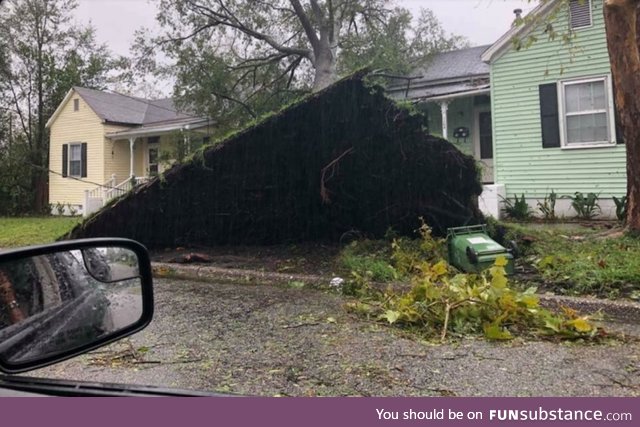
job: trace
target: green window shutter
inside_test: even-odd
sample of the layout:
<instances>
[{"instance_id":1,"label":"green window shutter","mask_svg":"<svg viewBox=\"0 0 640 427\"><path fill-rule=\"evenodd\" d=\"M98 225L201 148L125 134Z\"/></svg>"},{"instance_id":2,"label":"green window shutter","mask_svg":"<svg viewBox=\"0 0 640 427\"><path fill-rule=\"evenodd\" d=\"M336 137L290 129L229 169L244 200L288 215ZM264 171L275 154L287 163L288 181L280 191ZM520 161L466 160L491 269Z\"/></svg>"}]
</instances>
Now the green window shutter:
<instances>
[{"instance_id":1,"label":"green window shutter","mask_svg":"<svg viewBox=\"0 0 640 427\"><path fill-rule=\"evenodd\" d=\"M82 143L81 146L81 177L87 177L87 143Z\"/></svg>"},{"instance_id":2,"label":"green window shutter","mask_svg":"<svg viewBox=\"0 0 640 427\"><path fill-rule=\"evenodd\" d=\"M62 176L67 178L68 174L68 144L63 144L62 149Z\"/></svg>"},{"instance_id":3,"label":"green window shutter","mask_svg":"<svg viewBox=\"0 0 640 427\"><path fill-rule=\"evenodd\" d=\"M559 122L558 105L557 86L554 82L550 84L539 85L540 111L542 142L543 148L551 148L560 147L560 137Z\"/></svg>"}]
</instances>

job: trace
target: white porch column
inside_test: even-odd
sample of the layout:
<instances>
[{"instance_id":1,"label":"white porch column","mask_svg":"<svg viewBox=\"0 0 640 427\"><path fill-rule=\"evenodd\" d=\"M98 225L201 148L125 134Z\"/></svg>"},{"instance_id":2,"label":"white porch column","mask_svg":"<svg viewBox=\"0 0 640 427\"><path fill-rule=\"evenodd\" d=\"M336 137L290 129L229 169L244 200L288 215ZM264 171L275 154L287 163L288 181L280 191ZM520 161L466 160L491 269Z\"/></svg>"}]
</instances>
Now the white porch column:
<instances>
[{"instance_id":1,"label":"white porch column","mask_svg":"<svg viewBox=\"0 0 640 427\"><path fill-rule=\"evenodd\" d=\"M447 116L448 110L448 106L450 101L440 101L439 103L441 108L442 124L442 135L444 139L448 139L448 120Z\"/></svg>"},{"instance_id":2,"label":"white porch column","mask_svg":"<svg viewBox=\"0 0 640 427\"><path fill-rule=\"evenodd\" d=\"M131 137L129 138L130 146L130 177L134 177L134 149L135 137Z\"/></svg>"}]
</instances>

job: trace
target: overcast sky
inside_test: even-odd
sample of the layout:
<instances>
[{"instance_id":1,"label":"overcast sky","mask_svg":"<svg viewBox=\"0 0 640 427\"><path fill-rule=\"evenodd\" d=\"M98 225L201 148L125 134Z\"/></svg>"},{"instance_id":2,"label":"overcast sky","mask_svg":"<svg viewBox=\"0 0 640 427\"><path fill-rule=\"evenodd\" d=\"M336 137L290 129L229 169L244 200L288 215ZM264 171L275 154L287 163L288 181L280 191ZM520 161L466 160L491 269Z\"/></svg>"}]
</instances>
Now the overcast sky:
<instances>
[{"instance_id":1,"label":"overcast sky","mask_svg":"<svg viewBox=\"0 0 640 427\"><path fill-rule=\"evenodd\" d=\"M410 9L415 15L421 7L432 9L443 25L446 31L467 37L472 46L491 44L509 29L514 17L513 10L521 7L525 13L534 7L535 2L526 0L397 0L398 4ZM134 31L141 27L154 28L156 9L152 0L79 0L79 7L76 12L78 22L87 24L91 22L96 29L98 40L107 44L115 54L128 55Z\"/></svg>"}]
</instances>

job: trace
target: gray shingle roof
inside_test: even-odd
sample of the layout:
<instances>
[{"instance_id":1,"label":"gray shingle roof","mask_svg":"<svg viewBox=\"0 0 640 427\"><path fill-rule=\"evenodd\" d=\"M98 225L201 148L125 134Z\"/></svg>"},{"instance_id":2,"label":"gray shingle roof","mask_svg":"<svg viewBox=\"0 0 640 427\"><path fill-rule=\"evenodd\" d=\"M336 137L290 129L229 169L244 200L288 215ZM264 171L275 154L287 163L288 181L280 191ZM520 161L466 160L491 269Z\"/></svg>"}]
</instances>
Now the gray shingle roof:
<instances>
[{"instance_id":1,"label":"gray shingle roof","mask_svg":"<svg viewBox=\"0 0 640 427\"><path fill-rule=\"evenodd\" d=\"M446 52L436 54L422 69L416 71L413 75L422 75L421 81L429 81L486 75L490 73L490 66L481 60L481 54L492 45L484 45L475 47Z\"/></svg>"},{"instance_id":2,"label":"gray shingle roof","mask_svg":"<svg viewBox=\"0 0 640 427\"><path fill-rule=\"evenodd\" d=\"M74 87L74 89L94 111L99 117L107 122L140 125L159 122L194 117L194 116L177 111L176 107L171 99L150 100L110 92L106 92L79 87Z\"/></svg>"}]
</instances>

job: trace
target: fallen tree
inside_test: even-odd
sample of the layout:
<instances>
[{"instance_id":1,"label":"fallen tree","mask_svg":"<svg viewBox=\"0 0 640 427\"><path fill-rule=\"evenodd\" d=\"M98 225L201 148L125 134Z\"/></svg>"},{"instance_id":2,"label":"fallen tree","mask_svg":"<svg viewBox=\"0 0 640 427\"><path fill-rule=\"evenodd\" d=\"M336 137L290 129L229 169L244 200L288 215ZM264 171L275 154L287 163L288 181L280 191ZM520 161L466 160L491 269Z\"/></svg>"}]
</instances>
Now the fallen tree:
<instances>
[{"instance_id":1,"label":"fallen tree","mask_svg":"<svg viewBox=\"0 0 640 427\"><path fill-rule=\"evenodd\" d=\"M424 117L387 99L380 88L364 85L361 73L343 80L264 120L197 153L190 161L173 167L163 175L120 198L74 229L67 238L108 236L132 238L152 247L235 244L273 244L298 241L337 240L346 233L354 231L365 236L378 237L392 229L401 234L410 234L420 226L420 216L439 234L445 233L447 227L478 223L482 217L477 208L477 196L482 192L474 159L462 153L445 140L424 134Z\"/></svg>"}]
</instances>

